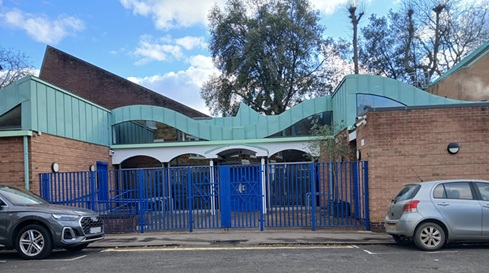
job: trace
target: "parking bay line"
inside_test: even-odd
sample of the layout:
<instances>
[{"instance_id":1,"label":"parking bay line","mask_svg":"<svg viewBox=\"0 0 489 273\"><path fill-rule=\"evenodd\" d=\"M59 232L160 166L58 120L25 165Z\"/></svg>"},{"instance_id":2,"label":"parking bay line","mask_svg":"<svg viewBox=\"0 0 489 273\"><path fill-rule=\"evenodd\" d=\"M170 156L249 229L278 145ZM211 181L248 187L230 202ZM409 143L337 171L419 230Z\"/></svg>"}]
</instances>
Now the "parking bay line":
<instances>
[{"instance_id":1,"label":"parking bay line","mask_svg":"<svg viewBox=\"0 0 489 273\"><path fill-rule=\"evenodd\" d=\"M348 245L338 245L334 246L273 246L275 247L267 246L261 246L239 247L185 247L179 248L157 247L133 248L134 247L122 248L112 248L101 251L104 252L138 252L161 251L193 251L212 250L216 251L229 250L260 250L283 249L352 249L355 247Z\"/></svg>"},{"instance_id":2,"label":"parking bay line","mask_svg":"<svg viewBox=\"0 0 489 273\"><path fill-rule=\"evenodd\" d=\"M52 262L59 262L74 261L80 259L81 259L87 256L88 255L82 255L74 258L58 259L43 259L39 261Z\"/></svg>"},{"instance_id":3,"label":"parking bay line","mask_svg":"<svg viewBox=\"0 0 489 273\"><path fill-rule=\"evenodd\" d=\"M405 254L405 252L388 252L380 253L372 252L368 250L364 249L363 251L370 255L392 255ZM423 252L423 254L435 254L452 253L456 253L459 251L432 251L430 252Z\"/></svg>"}]
</instances>

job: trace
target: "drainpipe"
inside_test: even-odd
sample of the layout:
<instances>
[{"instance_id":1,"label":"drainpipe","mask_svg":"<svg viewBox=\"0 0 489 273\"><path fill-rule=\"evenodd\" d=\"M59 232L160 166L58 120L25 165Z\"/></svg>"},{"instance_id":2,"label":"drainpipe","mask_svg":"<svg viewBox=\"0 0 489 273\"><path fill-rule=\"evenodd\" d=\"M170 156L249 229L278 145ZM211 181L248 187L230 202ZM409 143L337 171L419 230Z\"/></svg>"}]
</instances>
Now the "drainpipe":
<instances>
[{"instance_id":1,"label":"drainpipe","mask_svg":"<svg viewBox=\"0 0 489 273\"><path fill-rule=\"evenodd\" d=\"M29 178L29 168L28 149L28 136L23 136L23 142L24 160L24 175L25 189L29 190L30 189Z\"/></svg>"}]
</instances>

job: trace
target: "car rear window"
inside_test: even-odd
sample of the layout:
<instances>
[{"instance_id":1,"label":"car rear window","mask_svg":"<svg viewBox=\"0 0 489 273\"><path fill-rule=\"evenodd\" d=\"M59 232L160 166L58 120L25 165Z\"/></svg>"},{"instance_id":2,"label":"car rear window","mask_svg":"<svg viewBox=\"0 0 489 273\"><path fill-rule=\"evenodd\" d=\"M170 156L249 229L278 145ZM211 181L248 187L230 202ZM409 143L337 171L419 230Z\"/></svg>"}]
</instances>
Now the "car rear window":
<instances>
[{"instance_id":1,"label":"car rear window","mask_svg":"<svg viewBox=\"0 0 489 273\"><path fill-rule=\"evenodd\" d=\"M437 199L461 199L470 200L474 199L470 186L468 182L452 182L440 184L434 189L433 193L433 197Z\"/></svg>"},{"instance_id":2,"label":"car rear window","mask_svg":"<svg viewBox=\"0 0 489 273\"><path fill-rule=\"evenodd\" d=\"M409 185L405 185L403 189L398 193L394 200L395 201L401 201L410 199L414 198L420 187L420 185L416 184L407 184Z\"/></svg>"}]
</instances>

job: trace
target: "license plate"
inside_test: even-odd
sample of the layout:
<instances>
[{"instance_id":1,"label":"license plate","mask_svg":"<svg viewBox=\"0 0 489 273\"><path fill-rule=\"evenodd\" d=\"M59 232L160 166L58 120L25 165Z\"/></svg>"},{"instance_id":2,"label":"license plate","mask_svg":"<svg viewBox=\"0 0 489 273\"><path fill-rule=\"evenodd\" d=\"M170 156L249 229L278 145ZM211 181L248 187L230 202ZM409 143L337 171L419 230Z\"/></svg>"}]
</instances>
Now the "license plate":
<instances>
[{"instance_id":1,"label":"license plate","mask_svg":"<svg viewBox=\"0 0 489 273\"><path fill-rule=\"evenodd\" d=\"M101 231L101 227L92 227L94 228L90 228L90 233L92 234L96 233L100 233Z\"/></svg>"}]
</instances>

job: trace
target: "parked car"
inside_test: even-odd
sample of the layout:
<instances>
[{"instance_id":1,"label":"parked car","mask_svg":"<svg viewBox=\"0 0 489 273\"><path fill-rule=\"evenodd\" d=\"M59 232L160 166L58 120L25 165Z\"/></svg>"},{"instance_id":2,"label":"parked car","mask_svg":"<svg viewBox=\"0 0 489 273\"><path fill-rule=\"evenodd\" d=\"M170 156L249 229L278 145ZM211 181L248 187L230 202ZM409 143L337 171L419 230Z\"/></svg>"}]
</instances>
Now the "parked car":
<instances>
[{"instance_id":1,"label":"parked car","mask_svg":"<svg viewBox=\"0 0 489 273\"><path fill-rule=\"evenodd\" d=\"M423 250L432 251L440 249L444 244L455 242L489 242L489 181L475 180L444 180L407 184L392 201L388 208L385 220L385 231L391 235L396 242L401 244L413 241L417 247Z\"/></svg>"},{"instance_id":2,"label":"parked car","mask_svg":"<svg viewBox=\"0 0 489 273\"><path fill-rule=\"evenodd\" d=\"M51 204L45 200L31 192L13 187L0 185L0 247L7 249L15 249L22 258L27 259L41 259L50 255L53 249L63 248L72 251L78 251L88 246L90 243L104 238L104 231L103 222L96 212L87 209L65 206Z\"/></svg>"}]
</instances>

